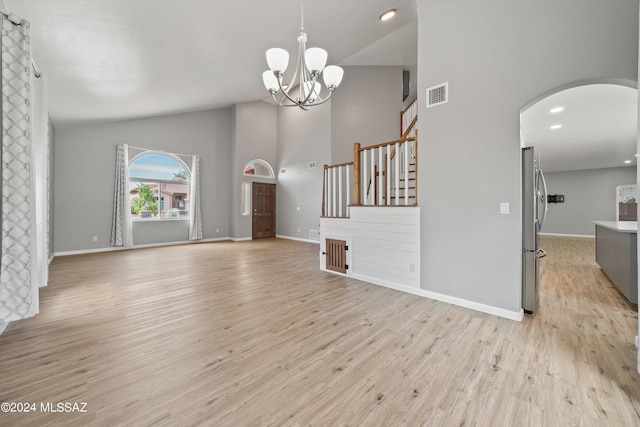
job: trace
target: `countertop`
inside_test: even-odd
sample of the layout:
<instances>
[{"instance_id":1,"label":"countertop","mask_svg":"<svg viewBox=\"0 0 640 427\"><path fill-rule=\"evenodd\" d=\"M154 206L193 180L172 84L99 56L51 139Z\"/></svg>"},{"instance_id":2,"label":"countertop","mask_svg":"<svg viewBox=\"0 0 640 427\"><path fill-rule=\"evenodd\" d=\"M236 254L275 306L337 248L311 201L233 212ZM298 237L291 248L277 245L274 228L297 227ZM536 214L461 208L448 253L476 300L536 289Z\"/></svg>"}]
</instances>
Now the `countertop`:
<instances>
[{"instance_id":1,"label":"countertop","mask_svg":"<svg viewBox=\"0 0 640 427\"><path fill-rule=\"evenodd\" d=\"M597 225L616 231L624 233L637 233L637 221L592 221Z\"/></svg>"}]
</instances>

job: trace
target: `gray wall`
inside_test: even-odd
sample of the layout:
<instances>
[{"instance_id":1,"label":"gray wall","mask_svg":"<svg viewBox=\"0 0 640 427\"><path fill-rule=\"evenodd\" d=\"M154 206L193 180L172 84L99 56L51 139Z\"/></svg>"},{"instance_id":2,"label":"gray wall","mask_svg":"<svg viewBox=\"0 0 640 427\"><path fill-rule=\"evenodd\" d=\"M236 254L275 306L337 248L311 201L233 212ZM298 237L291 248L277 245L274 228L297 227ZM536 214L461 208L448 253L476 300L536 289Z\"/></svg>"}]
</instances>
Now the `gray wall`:
<instances>
[{"instance_id":1,"label":"gray wall","mask_svg":"<svg viewBox=\"0 0 640 427\"><path fill-rule=\"evenodd\" d=\"M322 204L323 164L331 164L331 113L333 105L332 102L305 111L295 108L281 108L278 113L278 170L285 167L286 173L278 174L277 213L277 235L308 239L310 229L318 230ZM316 169L308 169L309 162L316 162Z\"/></svg>"},{"instance_id":2,"label":"gray wall","mask_svg":"<svg viewBox=\"0 0 640 427\"><path fill-rule=\"evenodd\" d=\"M364 147L399 138L399 115L402 109L402 67L374 66L366 67L351 66L345 67L345 78L328 103L305 111L294 108L278 108L278 169L285 168L286 174L278 176L278 194L277 235L308 239L310 229L318 230L322 203L323 165L353 161L353 143L359 141ZM316 161L317 169L308 169L308 163Z\"/></svg>"},{"instance_id":3,"label":"gray wall","mask_svg":"<svg viewBox=\"0 0 640 427\"><path fill-rule=\"evenodd\" d=\"M331 103L331 160L333 164L353 161L353 146L354 142L360 142L362 146L368 146L398 139L400 135L400 121L399 114L403 108L402 93L402 67L381 66L377 67L363 66L344 67L344 80L334 94Z\"/></svg>"},{"instance_id":4,"label":"gray wall","mask_svg":"<svg viewBox=\"0 0 640 427\"><path fill-rule=\"evenodd\" d=\"M50 258L54 255L55 233L54 224L55 224L54 193L55 169L55 128L50 118L48 120L48 190L47 188L48 196L48 214L49 220L48 241L48 257Z\"/></svg>"},{"instance_id":5,"label":"gray wall","mask_svg":"<svg viewBox=\"0 0 640 427\"><path fill-rule=\"evenodd\" d=\"M635 80L638 76L638 2L601 0L519 1L482 1L470 0L448 1L425 0L418 2L419 37L418 42L418 79L420 146L419 200L421 206L421 287L428 290L515 312L521 309L521 237L519 113L522 107L537 96L560 85L581 79L597 77L617 77ZM426 110L423 96L427 87L449 81L449 104ZM499 202L510 202L511 215L499 215Z\"/></svg>"},{"instance_id":6,"label":"gray wall","mask_svg":"<svg viewBox=\"0 0 640 427\"><path fill-rule=\"evenodd\" d=\"M634 184L636 180L636 167L619 167L588 170L545 173L549 194L563 194L566 202L558 204L549 204L548 214L542 232L557 234L596 235L593 220L616 220L616 186L624 184Z\"/></svg>"},{"instance_id":7,"label":"gray wall","mask_svg":"<svg viewBox=\"0 0 640 427\"><path fill-rule=\"evenodd\" d=\"M266 160L277 173L277 109L275 105L261 101L254 102L237 104L232 107L231 121L232 131L232 164L234 168L231 172L233 192L231 196L232 203L231 222L232 227L230 237L239 239L252 237L252 216L241 216L241 186L243 182L259 181L276 183L275 179L271 180L262 178L256 178L243 175L244 168L248 162L254 159Z\"/></svg>"},{"instance_id":8,"label":"gray wall","mask_svg":"<svg viewBox=\"0 0 640 427\"><path fill-rule=\"evenodd\" d=\"M220 109L99 124L56 129L54 189L55 195L55 252L93 249L110 247L115 160L115 143L122 142L139 147L201 156L201 195L203 222L203 235L205 239L229 236L229 230L230 122L230 109ZM188 221L172 221L170 222L134 223L134 244L141 244L187 240ZM98 242L92 242L92 236L98 236Z\"/></svg>"}]
</instances>

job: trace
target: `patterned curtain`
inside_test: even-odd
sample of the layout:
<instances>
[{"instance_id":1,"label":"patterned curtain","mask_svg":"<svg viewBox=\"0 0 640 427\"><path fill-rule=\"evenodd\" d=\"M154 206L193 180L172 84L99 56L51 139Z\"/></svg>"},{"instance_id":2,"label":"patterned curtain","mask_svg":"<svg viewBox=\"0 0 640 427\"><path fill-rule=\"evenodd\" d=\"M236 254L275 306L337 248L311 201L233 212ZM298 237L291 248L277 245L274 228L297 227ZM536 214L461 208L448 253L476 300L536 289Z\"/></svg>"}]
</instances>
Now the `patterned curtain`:
<instances>
[{"instance_id":1,"label":"patterned curtain","mask_svg":"<svg viewBox=\"0 0 640 427\"><path fill-rule=\"evenodd\" d=\"M129 247L133 246L133 240L130 205L128 166L129 162L128 157L128 144L118 143L116 150L116 160L115 175L114 196L112 226L111 239L111 245L121 247Z\"/></svg>"},{"instance_id":2,"label":"patterned curtain","mask_svg":"<svg viewBox=\"0 0 640 427\"><path fill-rule=\"evenodd\" d=\"M32 262L35 257L35 239L34 202L31 136L30 124L31 120L31 64L29 40L29 23L23 20L17 24L1 14L1 42L2 79L1 83L2 101L1 163L2 171L0 189L2 193L1 212L0 295L0 324L29 317L38 313L38 284L33 281Z\"/></svg>"},{"instance_id":3,"label":"patterned curtain","mask_svg":"<svg viewBox=\"0 0 640 427\"><path fill-rule=\"evenodd\" d=\"M197 154L192 157L191 179L190 184L190 200L189 213L190 217L189 240L200 240L203 238L201 213L200 192L199 166L200 158Z\"/></svg>"}]
</instances>

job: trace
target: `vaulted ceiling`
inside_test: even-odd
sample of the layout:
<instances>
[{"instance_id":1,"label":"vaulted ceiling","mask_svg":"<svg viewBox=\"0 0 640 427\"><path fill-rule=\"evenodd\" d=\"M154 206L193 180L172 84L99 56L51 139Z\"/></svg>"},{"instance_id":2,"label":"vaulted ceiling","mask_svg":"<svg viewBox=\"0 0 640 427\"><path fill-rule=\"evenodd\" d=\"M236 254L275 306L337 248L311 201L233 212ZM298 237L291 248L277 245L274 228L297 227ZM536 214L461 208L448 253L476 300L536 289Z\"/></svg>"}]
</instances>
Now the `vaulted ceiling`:
<instances>
[{"instance_id":1,"label":"vaulted ceiling","mask_svg":"<svg viewBox=\"0 0 640 427\"><path fill-rule=\"evenodd\" d=\"M31 22L32 48L37 67L48 77L50 114L57 126L87 122L122 119L229 106L235 103L263 99L268 96L262 82L262 72L267 69L264 52L271 47L284 47L294 56L297 51L296 37L300 26L301 0L3 0L7 10ZM416 66L417 46L416 0L304 0L304 22L308 35L308 47L322 47L329 52L328 64L347 65L400 65L408 68ZM385 23L378 19L383 12L392 8L398 9L396 17Z\"/></svg>"}]
</instances>

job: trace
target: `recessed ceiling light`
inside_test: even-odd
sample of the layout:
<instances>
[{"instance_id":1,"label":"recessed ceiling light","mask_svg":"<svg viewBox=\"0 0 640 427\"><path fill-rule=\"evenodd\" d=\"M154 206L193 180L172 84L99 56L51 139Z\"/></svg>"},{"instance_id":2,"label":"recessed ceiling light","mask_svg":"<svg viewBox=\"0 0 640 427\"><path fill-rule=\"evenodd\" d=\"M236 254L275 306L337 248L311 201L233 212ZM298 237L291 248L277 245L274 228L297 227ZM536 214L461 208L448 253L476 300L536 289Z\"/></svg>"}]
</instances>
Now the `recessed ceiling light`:
<instances>
[{"instance_id":1,"label":"recessed ceiling light","mask_svg":"<svg viewBox=\"0 0 640 427\"><path fill-rule=\"evenodd\" d=\"M633 161L629 160L625 160L624 162L625 164L629 164Z\"/></svg>"},{"instance_id":2,"label":"recessed ceiling light","mask_svg":"<svg viewBox=\"0 0 640 427\"><path fill-rule=\"evenodd\" d=\"M555 124L551 126L550 125L550 129L554 130L559 129L562 127L562 124Z\"/></svg>"},{"instance_id":3,"label":"recessed ceiling light","mask_svg":"<svg viewBox=\"0 0 640 427\"><path fill-rule=\"evenodd\" d=\"M396 10L394 9L392 9L385 12L379 17L380 21L386 21L392 18L396 15Z\"/></svg>"},{"instance_id":4,"label":"recessed ceiling light","mask_svg":"<svg viewBox=\"0 0 640 427\"><path fill-rule=\"evenodd\" d=\"M550 110L550 113L558 113L564 110L564 107L560 106L556 107L555 107Z\"/></svg>"}]
</instances>

